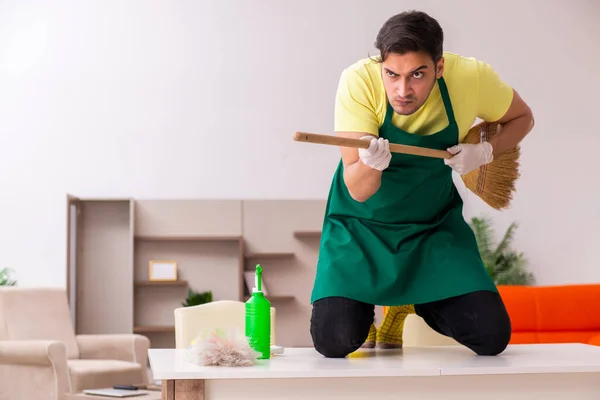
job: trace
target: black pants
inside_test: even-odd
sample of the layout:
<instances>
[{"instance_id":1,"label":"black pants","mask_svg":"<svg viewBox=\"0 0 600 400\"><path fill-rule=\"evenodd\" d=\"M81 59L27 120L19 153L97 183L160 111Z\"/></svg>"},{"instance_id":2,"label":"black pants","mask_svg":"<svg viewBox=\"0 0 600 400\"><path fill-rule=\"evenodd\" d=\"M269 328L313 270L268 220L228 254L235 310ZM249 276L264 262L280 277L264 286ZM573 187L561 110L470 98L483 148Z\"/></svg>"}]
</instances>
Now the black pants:
<instances>
[{"instance_id":1,"label":"black pants","mask_svg":"<svg viewBox=\"0 0 600 400\"><path fill-rule=\"evenodd\" d=\"M433 329L443 335L450 337L479 355L496 355L504 351L509 342L512 330L510 320L503 302L499 294L488 291L480 291L429 303L415 305L415 312ZM374 320L374 305L364 303L341 297L327 297L314 302L312 311L310 331L314 345L317 351L326 357L341 358L358 349L366 340L370 327Z\"/></svg>"}]
</instances>

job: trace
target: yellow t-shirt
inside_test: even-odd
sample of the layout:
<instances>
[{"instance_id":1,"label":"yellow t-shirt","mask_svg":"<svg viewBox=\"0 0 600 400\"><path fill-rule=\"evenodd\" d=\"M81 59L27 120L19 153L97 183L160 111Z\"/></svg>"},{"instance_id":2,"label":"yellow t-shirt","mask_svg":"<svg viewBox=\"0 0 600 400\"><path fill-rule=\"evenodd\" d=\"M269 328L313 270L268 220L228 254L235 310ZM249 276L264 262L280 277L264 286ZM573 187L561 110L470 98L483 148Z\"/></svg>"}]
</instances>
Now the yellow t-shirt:
<instances>
[{"instance_id":1,"label":"yellow t-shirt","mask_svg":"<svg viewBox=\"0 0 600 400\"><path fill-rule=\"evenodd\" d=\"M476 59L463 57L446 51L443 76L447 86L461 141L478 118L487 121L495 121L501 118L509 108L513 97L513 90L509 85L502 81L490 65ZM363 132L378 135L379 128L384 122L388 100L384 88L381 73L381 65L369 58L365 58L346 68L341 75L336 96L335 109L335 131L344 132ZM418 111L411 115L405 116L394 113L391 123L407 132L425 135L440 131L448 125L448 120L437 82L426 102Z\"/></svg>"}]
</instances>

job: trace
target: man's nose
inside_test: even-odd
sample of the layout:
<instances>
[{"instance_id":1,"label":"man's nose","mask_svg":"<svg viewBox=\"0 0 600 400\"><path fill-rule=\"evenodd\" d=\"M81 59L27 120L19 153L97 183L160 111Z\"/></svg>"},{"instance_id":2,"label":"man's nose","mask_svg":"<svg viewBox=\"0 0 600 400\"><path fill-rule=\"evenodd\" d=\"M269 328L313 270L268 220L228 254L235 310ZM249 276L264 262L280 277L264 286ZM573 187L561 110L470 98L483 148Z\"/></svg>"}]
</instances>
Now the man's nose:
<instances>
[{"instance_id":1,"label":"man's nose","mask_svg":"<svg viewBox=\"0 0 600 400\"><path fill-rule=\"evenodd\" d=\"M397 95L402 98L404 98L408 97L411 93L411 88L408 82L404 80L399 80L396 90Z\"/></svg>"}]
</instances>

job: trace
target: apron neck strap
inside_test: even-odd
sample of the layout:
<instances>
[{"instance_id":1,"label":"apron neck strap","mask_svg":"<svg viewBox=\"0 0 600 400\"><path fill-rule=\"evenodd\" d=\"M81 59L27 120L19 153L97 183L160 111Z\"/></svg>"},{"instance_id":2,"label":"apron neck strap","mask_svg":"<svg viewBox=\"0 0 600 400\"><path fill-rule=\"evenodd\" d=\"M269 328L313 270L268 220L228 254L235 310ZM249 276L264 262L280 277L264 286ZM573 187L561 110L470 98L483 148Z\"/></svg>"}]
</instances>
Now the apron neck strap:
<instances>
[{"instance_id":1,"label":"apron neck strap","mask_svg":"<svg viewBox=\"0 0 600 400\"><path fill-rule=\"evenodd\" d=\"M449 124L455 124L455 118L452 105L448 91L446 83L443 77L441 77L437 80L440 88L440 91L445 108Z\"/></svg>"}]
</instances>

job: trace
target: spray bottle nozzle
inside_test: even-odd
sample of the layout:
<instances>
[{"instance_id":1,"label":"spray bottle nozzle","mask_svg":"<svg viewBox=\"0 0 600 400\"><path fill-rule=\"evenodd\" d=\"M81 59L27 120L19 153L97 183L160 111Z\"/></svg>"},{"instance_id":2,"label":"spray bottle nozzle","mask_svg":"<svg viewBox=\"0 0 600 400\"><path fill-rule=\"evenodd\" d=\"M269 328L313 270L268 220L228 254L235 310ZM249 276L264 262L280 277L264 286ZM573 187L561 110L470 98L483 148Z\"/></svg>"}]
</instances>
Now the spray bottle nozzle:
<instances>
[{"instance_id":1,"label":"spray bottle nozzle","mask_svg":"<svg viewBox=\"0 0 600 400\"><path fill-rule=\"evenodd\" d=\"M262 292L262 278L261 280L262 274L262 268L259 263L256 265L255 280L255 286L253 291L256 292Z\"/></svg>"}]
</instances>

